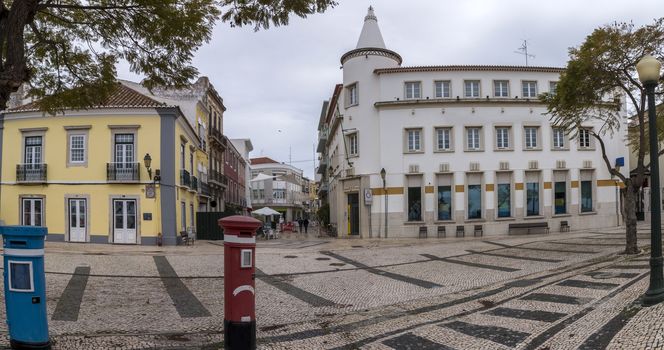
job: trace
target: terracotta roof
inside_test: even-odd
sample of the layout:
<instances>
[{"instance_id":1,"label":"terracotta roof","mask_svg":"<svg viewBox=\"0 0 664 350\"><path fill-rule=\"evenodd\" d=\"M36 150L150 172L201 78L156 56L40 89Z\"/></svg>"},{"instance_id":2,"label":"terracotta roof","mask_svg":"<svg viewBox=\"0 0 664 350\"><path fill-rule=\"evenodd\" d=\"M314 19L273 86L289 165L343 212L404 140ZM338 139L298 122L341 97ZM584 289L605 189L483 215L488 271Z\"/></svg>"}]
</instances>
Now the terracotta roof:
<instances>
[{"instance_id":1,"label":"terracotta roof","mask_svg":"<svg viewBox=\"0 0 664 350\"><path fill-rule=\"evenodd\" d=\"M406 67L388 68L374 69L375 74L399 73L408 72L425 72L448 71L498 71L521 72L535 72L560 73L564 71L564 68L556 67L524 66L513 66L491 65L445 65L441 66L418 66Z\"/></svg>"},{"instance_id":2,"label":"terracotta roof","mask_svg":"<svg viewBox=\"0 0 664 350\"><path fill-rule=\"evenodd\" d=\"M153 108L166 106L166 104L157 101L143 94L118 82L118 86L105 101L98 105L90 108ZM17 112L36 111L40 110L39 105L39 101L35 101L30 103L6 110L9 112Z\"/></svg>"},{"instance_id":3,"label":"terracotta roof","mask_svg":"<svg viewBox=\"0 0 664 350\"><path fill-rule=\"evenodd\" d=\"M275 163L279 164L280 163L268 157L260 157L258 158L251 158L250 161L251 165L266 164Z\"/></svg>"}]
</instances>

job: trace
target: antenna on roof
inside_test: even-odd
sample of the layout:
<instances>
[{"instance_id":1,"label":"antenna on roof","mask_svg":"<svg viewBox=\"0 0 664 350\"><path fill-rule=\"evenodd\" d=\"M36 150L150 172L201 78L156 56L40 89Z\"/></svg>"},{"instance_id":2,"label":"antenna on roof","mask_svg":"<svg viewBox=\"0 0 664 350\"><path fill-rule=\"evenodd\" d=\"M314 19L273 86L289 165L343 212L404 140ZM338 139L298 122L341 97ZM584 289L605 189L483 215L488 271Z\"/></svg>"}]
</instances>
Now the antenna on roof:
<instances>
[{"instance_id":1,"label":"antenna on roof","mask_svg":"<svg viewBox=\"0 0 664 350\"><path fill-rule=\"evenodd\" d=\"M525 65L528 66L528 59L531 58L533 59L537 56L528 53L528 42L527 40L523 40L523 43L521 47L517 49L519 50L513 52L524 56L525 58Z\"/></svg>"}]
</instances>

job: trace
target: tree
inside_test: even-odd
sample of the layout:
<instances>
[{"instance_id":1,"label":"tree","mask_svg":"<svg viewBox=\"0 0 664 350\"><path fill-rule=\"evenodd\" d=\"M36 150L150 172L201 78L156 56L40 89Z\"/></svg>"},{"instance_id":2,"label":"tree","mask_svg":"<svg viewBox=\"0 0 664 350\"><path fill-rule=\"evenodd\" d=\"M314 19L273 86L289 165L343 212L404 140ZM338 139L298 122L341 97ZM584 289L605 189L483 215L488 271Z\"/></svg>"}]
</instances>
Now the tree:
<instances>
[{"instance_id":1,"label":"tree","mask_svg":"<svg viewBox=\"0 0 664 350\"><path fill-rule=\"evenodd\" d=\"M643 162L648 151L646 112L646 96L644 88L638 79L636 64L644 55L651 54L661 60L664 58L664 18L656 20L653 24L637 28L631 23L615 23L595 29L580 47L570 49L569 54L570 58L565 71L561 75L555 94L545 94L541 97L547 104L548 113L554 125L566 129L571 137L577 136L584 122L595 120L602 126L598 129L590 131L590 135L596 140L600 147L604 163L611 175L622 181L623 213L626 225L626 254L637 254L636 201L637 195L644 182L649 165ZM631 122L632 132L629 142L635 152L636 164L630 164L632 171L630 176L625 176L615 169L607 156L604 137L612 138L621 127L626 127ZM663 96L661 88L656 97L661 101ZM625 142L628 140L613 140L613 142ZM658 118L664 115L660 109Z\"/></svg>"},{"instance_id":2,"label":"tree","mask_svg":"<svg viewBox=\"0 0 664 350\"><path fill-rule=\"evenodd\" d=\"M291 13L300 17L321 12L337 4L334 0L69 0L0 0L0 111L5 109L11 93L17 91L21 85L26 84L28 94L41 100L41 108L50 111L64 107L89 107L103 100L115 86L116 77L115 64L121 59L129 62L131 71L145 76L145 87L164 86L182 87L198 74L197 69L190 64L197 47L210 40L213 27L219 18L235 26L254 25L254 30L288 24Z\"/></svg>"}]
</instances>

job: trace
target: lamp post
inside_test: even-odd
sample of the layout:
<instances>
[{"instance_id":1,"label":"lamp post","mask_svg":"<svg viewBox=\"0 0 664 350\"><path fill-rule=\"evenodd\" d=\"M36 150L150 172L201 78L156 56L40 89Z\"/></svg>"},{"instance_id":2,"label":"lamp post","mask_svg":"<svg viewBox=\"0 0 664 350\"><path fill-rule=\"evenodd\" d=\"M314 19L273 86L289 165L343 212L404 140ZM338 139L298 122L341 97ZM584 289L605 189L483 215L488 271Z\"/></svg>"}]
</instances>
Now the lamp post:
<instances>
[{"instance_id":1,"label":"lamp post","mask_svg":"<svg viewBox=\"0 0 664 350\"><path fill-rule=\"evenodd\" d=\"M380 172L380 174L383 184L383 191L385 204L384 223L385 230L384 231L384 238L387 238L388 228L388 202L386 186L386 171L383 167Z\"/></svg>"},{"instance_id":2,"label":"lamp post","mask_svg":"<svg viewBox=\"0 0 664 350\"><path fill-rule=\"evenodd\" d=\"M152 159L148 152L145 154L143 161L144 159L144 164L148 172L150 178L152 181L152 174L151 163Z\"/></svg>"},{"instance_id":3,"label":"lamp post","mask_svg":"<svg viewBox=\"0 0 664 350\"><path fill-rule=\"evenodd\" d=\"M660 195L658 149L656 110L654 92L660 78L661 63L657 59L650 55L646 55L637 63L636 68L638 72L639 79L645 87L648 101L648 121L650 149L649 148L650 158L651 188L650 194L651 196L651 243L650 272L650 285L643 298L643 305L648 306L654 305L664 300L664 283L661 232L661 206Z\"/></svg>"}]
</instances>

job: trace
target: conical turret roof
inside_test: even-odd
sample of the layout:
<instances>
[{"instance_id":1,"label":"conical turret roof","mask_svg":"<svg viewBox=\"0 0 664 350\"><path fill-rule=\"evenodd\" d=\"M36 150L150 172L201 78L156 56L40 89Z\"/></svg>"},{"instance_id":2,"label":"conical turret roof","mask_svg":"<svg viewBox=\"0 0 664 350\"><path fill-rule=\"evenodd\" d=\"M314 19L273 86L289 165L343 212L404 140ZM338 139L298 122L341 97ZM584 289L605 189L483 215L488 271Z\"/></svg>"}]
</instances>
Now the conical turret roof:
<instances>
[{"instance_id":1,"label":"conical turret roof","mask_svg":"<svg viewBox=\"0 0 664 350\"><path fill-rule=\"evenodd\" d=\"M362 48L380 48L385 49L386 47L377 22L377 18L374 13L373 7L370 6L364 20L364 24L356 47L357 49Z\"/></svg>"}]
</instances>

